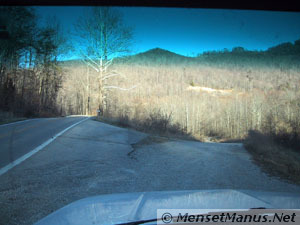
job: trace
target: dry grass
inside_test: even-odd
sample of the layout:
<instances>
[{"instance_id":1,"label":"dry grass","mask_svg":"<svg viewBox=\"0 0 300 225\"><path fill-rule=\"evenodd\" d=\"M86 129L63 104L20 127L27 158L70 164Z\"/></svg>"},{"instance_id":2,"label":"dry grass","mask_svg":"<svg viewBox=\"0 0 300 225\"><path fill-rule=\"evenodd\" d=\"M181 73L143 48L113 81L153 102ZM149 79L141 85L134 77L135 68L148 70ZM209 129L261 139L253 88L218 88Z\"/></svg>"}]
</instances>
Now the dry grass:
<instances>
[{"instance_id":1,"label":"dry grass","mask_svg":"<svg viewBox=\"0 0 300 225\"><path fill-rule=\"evenodd\" d=\"M263 134L259 132L254 131L250 131L248 136L244 142L245 147L252 156L254 161L266 172L271 175L275 175L293 182L299 184L300 184L300 152L295 151L296 149L291 148L287 147L278 143L278 139L272 136Z\"/></svg>"},{"instance_id":2,"label":"dry grass","mask_svg":"<svg viewBox=\"0 0 300 225\"><path fill-rule=\"evenodd\" d=\"M151 138L151 142L156 142L159 140L183 139L190 140L195 140L202 141L202 139L186 133L178 126L170 123L170 119L169 121L168 118L164 117L157 113L150 116L150 117L143 121L136 119L132 120L125 116L121 116L116 118L106 117L96 117L95 120L113 125L125 128L130 128L150 134L149 138L147 140L148 142Z\"/></svg>"}]
</instances>

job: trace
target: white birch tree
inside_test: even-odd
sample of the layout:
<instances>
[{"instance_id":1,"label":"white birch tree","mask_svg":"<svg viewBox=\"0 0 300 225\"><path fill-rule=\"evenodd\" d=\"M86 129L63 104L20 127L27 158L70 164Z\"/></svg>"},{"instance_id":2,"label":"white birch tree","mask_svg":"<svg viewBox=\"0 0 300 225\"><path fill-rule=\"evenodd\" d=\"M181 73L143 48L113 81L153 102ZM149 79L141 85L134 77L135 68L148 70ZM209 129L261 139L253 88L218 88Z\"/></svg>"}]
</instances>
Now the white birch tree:
<instances>
[{"instance_id":1,"label":"white birch tree","mask_svg":"<svg viewBox=\"0 0 300 225\"><path fill-rule=\"evenodd\" d=\"M133 35L132 28L124 25L122 15L118 10L108 7L94 7L88 10L86 15L80 18L76 26L76 32L79 38L78 48L84 63L95 70L98 75L97 79L99 90L98 96L99 110L105 113L107 102L107 90L110 89L129 90L135 88L134 86L128 88L109 85L107 81L111 78L117 76L121 76L126 77L116 71L109 69L112 64L114 58L123 54L129 52L129 48L132 43L132 39Z\"/></svg>"}]
</instances>

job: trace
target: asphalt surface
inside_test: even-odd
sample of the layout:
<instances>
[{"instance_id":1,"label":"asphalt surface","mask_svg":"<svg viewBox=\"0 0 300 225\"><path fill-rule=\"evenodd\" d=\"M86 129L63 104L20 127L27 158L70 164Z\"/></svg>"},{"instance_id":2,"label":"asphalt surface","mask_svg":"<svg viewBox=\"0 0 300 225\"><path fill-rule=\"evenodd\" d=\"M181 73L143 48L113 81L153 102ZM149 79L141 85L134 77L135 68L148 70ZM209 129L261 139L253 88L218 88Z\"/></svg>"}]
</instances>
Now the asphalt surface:
<instances>
[{"instance_id":1,"label":"asphalt surface","mask_svg":"<svg viewBox=\"0 0 300 225\"><path fill-rule=\"evenodd\" d=\"M193 141L177 140L170 140L160 137L153 137L143 133L128 129L117 127L91 120L87 120L69 130L36 154L0 177L0 224L32 224L54 211L74 201L91 196L104 194L149 191L189 190L228 189L240 189L283 192L300 193L300 187L264 173L261 169L252 162L251 157L240 143L202 143Z\"/></svg>"},{"instance_id":2,"label":"asphalt surface","mask_svg":"<svg viewBox=\"0 0 300 225\"><path fill-rule=\"evenodd\" d=\"M28 120L9 124L0 125L0 167L1 168L14 161L43 143L61 131L75 123L83 119L85 117L63 117L59 118L44 118Z\"/></svg>"}]
</instances>

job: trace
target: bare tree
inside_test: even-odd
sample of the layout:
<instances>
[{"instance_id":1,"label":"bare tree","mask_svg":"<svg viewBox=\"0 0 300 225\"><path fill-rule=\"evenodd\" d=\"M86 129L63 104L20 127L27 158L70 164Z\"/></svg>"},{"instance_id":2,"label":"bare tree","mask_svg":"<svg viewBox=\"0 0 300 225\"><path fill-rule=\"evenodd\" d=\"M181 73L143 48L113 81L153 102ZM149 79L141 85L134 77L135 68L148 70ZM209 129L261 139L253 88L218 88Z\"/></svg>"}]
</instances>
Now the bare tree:
<instances>
[{"instance_id":1,"label":"bare tree","mask_svg":"<svg viewBox=\"0 0 300 225\"><path fill-rule=\"evenodd\" d=\"M107 7L92 7L84 17L80 18L76 26L77 35L81 38L78 44L83 61L90 67L94 69L99 74L97 79L99 90L98 97L99 109L104 112L106 111L107 101L107 90L110 89L129 90L135 87L135 86L128 88L123 88L116 86L108 85L107 80L116 76L121 76L126 77L116 71L109 69L112 64L114 58L128 52L129 48L132 43L132 38L133 34L131 28L124 25L121 13L115 9Z\"/></svg>"}]
</instances>

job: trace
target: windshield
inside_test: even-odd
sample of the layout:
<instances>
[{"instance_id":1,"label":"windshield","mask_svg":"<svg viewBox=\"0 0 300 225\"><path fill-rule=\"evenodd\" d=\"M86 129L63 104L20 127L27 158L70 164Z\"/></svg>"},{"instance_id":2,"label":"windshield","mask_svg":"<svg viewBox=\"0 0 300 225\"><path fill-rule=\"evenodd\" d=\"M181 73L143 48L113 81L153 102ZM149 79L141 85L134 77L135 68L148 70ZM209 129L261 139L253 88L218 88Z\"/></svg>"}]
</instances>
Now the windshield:
<instances>
[{"instance_id":1,"label":"windshield","mask_svg":"<svg viewBox=\"0 0 300 225\"><path fill-rule=\"evenodd\" d=\"M272 192L300 193L300 12L217 9L149 7L43 6L0 6L0 13L0 220L0 224L33 224L54 211L77 200L96 195L139 192L197 190L217 190L221 189ZM249 207L265 207L265 205L249 205ZM118 221L122 224L131 221ZM213 201L209 207L213 208Z\"/></svg>"}]
</instances>

